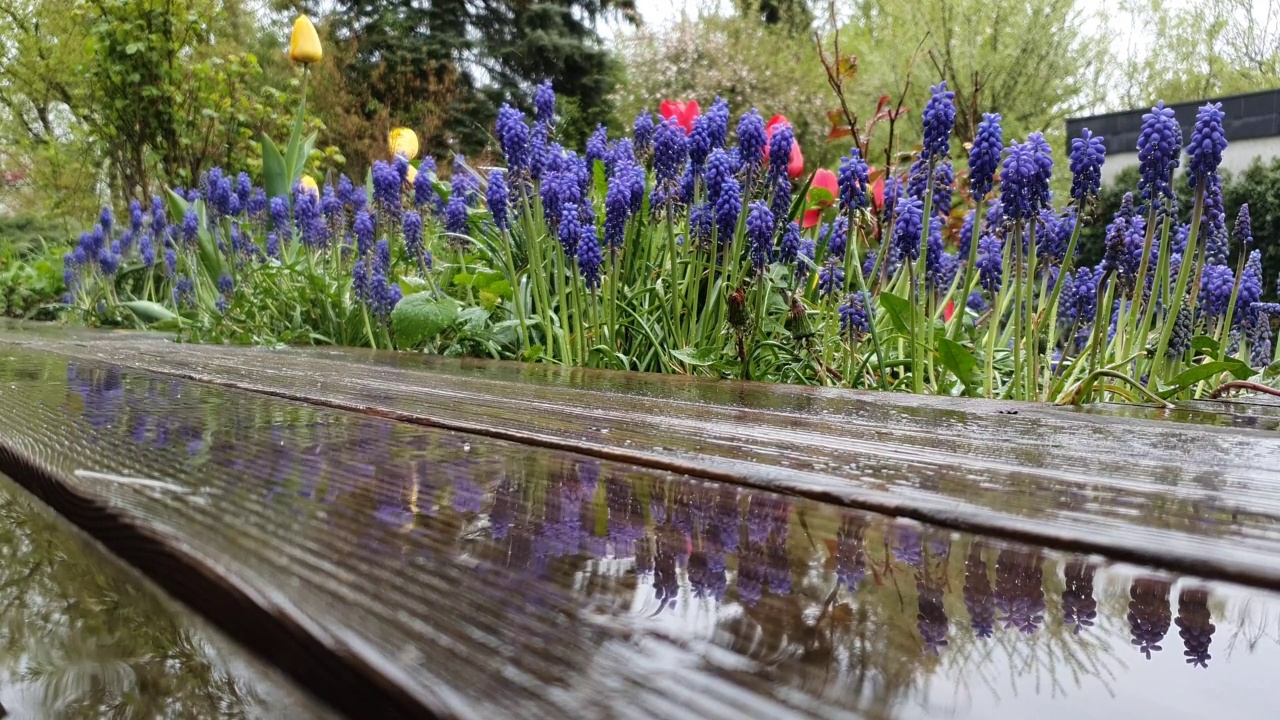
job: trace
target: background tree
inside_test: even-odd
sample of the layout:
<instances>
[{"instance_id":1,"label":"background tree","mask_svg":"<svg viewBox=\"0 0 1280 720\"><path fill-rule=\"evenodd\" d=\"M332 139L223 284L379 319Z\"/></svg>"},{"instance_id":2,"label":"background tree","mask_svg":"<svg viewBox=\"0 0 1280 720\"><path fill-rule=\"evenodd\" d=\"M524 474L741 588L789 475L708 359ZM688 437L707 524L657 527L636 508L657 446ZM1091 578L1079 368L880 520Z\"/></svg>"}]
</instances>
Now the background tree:
<instances>
[{"instance_id":1,"label":"background tree","mask_svg":"<svg viewBox=\"0 0 1280 720\"><path fill-rule=\"evenodd\" d=\"M1148 106L1158 99L1173 103L1276 87L1280 74L1280 0L1206 0L1176 5L1155 0L1128 0L1121 4L1130 22L1130 36L1145 40L1145 45L1120 65L1116 83L1121 92L1118 105L1123 109Z\"/></svg>"},{"instance_id":2,"label":"background tree","mask_svg":"<svg viewBox=\"0 0 1280 720\"><path fill-rule=\"evenodd\" d=\"M383 123L417 128L427 152L477 152L489 143L489 128L501 101L522 102L537 82L550 78L562 99L579 111L580 122L562 126L562 141L580 144L594 124L610 118L609 95L615 84L615 66L595 27L607 13L635 19L634 0L484 0L476 3L457 0L339 0L327 19L344 88L330 88L358 100L358 116L371 126L368 135L383 136ZM361 155L351 159L362 167L372 158ZM358 144L373 147L367 140Z\"/></svg>"}]
</instances>

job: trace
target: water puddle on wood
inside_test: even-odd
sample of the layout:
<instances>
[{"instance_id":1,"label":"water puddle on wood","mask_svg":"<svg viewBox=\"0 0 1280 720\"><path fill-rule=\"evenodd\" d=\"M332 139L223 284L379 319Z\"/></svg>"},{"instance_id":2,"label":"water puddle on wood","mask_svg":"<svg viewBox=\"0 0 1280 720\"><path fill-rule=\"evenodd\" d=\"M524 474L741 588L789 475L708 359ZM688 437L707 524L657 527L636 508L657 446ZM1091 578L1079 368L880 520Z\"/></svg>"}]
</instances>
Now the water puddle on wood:
<instances>
[{"instance_id":1,"label":"water puddle on wood","mask_svg":"<svg viewBox=\"0 0 1280 720\"><path fill-rule=\"evenodd\" d=\"M7 477L0 475L0 704L3 718L318 718L331 716L278 674L245 654L207 625L170 600L26 494Z\"/></svg>"},{"instance_id":2,"label":"water puddle on wood","mask_svg":"<svg viewBox=\"0 0 1280 720\"><path fill-rule=\"evenodd\" d=\"M654 717L1077 718L1082 717L1239 718L1271 716L1271 680L1280 670L1280 597L1270 592L964 533L798 498L218 388L83 362L0 377L50 439L83 438L76 459L47 459L88 491L120 496L120 506L155 521L224 561L229 572L268 578L322 622L342 623L404 673L397 680L440 690L437 709L477 716ZM26 437L24 428L0 414L0 443Z\"/></svg>"}]
</instances>

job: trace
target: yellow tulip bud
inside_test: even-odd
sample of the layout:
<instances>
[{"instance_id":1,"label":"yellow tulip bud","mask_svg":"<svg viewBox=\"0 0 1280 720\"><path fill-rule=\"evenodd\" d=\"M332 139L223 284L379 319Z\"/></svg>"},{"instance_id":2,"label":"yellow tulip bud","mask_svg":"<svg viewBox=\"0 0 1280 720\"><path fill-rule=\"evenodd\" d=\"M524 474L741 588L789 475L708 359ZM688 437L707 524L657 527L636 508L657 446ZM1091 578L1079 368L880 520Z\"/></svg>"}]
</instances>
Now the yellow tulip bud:
<instances>
[{"instance_id":1,"label":"yellow tulip bud","mask_svg":"<svg viewBox=\"0 0 1280 720\"><path fill-rule=\"evenodd\" d=\"M289 47L289 56L292 61L304 64L319 62L324 57L319 37L315 27L309 18L305 15L299 15L294 24Z\"/></svg>"},{"instance_id":2,"label":"yellow tulip bud","mask_svg":"<svg viewBox=\"0 0 1280 720\"><path fill-rule=\"evenodd\" d=\"M407 128L400 127L392 129L389 134L388 143L392 155L403 155L410 160L415 159L419 151L419 143L415 132Z\"/></svg>"},{"instance_id":3,"label":"yellow tulip bud","mask_svg":"<svg viewBox=\"0 0 1280 720\"><path fill-rule=\"evenodd\" d=\"M406 176L406 183L412 186L416 179L418 172L414 166L410 165Z\"/></svg>"},{"instance_id":4,"label":"yellow tulip bud","mask_svg":"<svg viewBox=\"0 0 1280 720\"><path fill-rule=\"evenodd\" d=\"M303 175L299 182L299 183L304 189L309 191L317 197L319 196L319 189L317 183L311 176Z\"/></svg>"}]
</instances>

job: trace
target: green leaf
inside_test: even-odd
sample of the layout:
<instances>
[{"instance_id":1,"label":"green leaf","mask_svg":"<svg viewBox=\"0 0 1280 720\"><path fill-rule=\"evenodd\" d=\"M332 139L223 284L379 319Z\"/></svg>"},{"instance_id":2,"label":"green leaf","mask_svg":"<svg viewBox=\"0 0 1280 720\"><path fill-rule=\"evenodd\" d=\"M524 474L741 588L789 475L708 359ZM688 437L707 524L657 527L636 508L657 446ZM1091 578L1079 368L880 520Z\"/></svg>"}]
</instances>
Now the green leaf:
<instances>
[{"instance_id":1,"label":"green leaf","mask_svg":"<svg viewBox=\"0 0 1280 720\"><path fill-rule=\"evenodd\" d=\"M314 149L317 138L317 132L312 132L302 143L297 154L294 158L289 181L289 186L292 187L302 176L311 153Z\"/></svg>"},{"instance_id":2,"label":"green leaf","mask_svg":"<svg viewBox=\"0 0 1280 720\"><path fill-rule=\"evenodd\" d=\"M189 204L186 199L171 188L167 188L167 193L170 209L170 215L180 223L185 216L186 212L189 208Z\"/></svg>"},{"instance_id":3,"label":"green leaf","mask_svg":"<svg viewBox=\"0 0 1280 720\"><path fill-rule=\"evenodd\" d=\"M433 339L454 324L459 315L456 301L449 298L436 299L431 293L423 292L404 297L394 308L391 317L397 347L404 348L415 347Z\"/></svg>"},{"instance_id":4,"label":"green leaf","mask_svg":"<svg viewBox=\"0 0 1280 720\"><path fill-rule=\"evenodd\" d=\"M1170 387L1162 393L1166 397L1188 388L1204 380L1225 372L1229 373L1239 380L1244 380L1252 377L1255 373L1246 363L1234 358L1224 360L1208 362L1188 369L1174 377L1170 382Z\"/></svg>"},{"instance_id":5,"label":"green leaf","mask_svg":"<svg viewBox=\"0 0 1280 720\"><path fill-rule=\"evenodd\" d=\"M285 161L275 143L264 133L261 140L263 172L266 194L271 198L288 196L290 188L289 180L286 174Z\"/></svg>"},{"instance_id":6,"label":"green leaf","mask_svg":"<svg viewBox=\"0 0 1280 720\"><path fill-rule=\"evenodd\" d=\"M878 296L881 303L888 315L896 331L904 335L910 335L909 322L914 309L909 301L891 293L883 293Z\"/></svg>"},{"instance_id":7,"label":"green leaf","mask_svg":"<svg viewBox=\"0 0 1280 720\"><path fill-rule=\"evenodd\" d=\"M136 316L148 324L169 321L176 321L179 317L168 309L154 302L141 300L120 303L122 306L128 309Z\"/></svg>"},{"instance_id":8,"label":"green leaf","mask_svg":"<svg viewBox=\"0 0 1280 720\"><path fill-rule=\"evenodd\" d=\"M702 347L700 348L687 348L672 350L671 353L673 357L687 364L695 366L708 366L713 364L718 360L719 354L719 349L712 347Z\"/></svg>"},{"instance_id":9,"label":"green leaf","mask_svg":"<svg viewBox=\"0 0 1280 720\"><path fill-rule=\"evenodd\" d=\"M969 389L982 383L977 375L978 362L970 350L961 344L944 337L939 339L937 351L942 364L952 373Z\"/></svg>"},{"instance_id":10,"label":"green leaf","mask_svg":"<svg viewBox=\"0 0 1280 720\"><path fill-rule=\"evenodd\" d=\"M1192 343L1192 347L1197 355L1203 355L1211 357L1217 357L1220 352L1220 345L1214 338L1204 335L1193 337Z\"/></svg>"}]
</instances>

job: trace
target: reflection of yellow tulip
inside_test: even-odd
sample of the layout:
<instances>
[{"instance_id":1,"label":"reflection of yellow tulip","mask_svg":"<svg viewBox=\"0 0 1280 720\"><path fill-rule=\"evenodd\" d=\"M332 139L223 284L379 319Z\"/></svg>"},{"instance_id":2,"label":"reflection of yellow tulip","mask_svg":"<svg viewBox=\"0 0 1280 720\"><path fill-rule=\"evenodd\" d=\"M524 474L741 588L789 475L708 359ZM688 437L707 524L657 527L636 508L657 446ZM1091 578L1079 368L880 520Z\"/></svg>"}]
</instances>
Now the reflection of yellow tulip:
<instances>
[{"instance_id":1,"label":"reflection of yellow tulip","mask_svg":"<svg viewBox=\"0 0 1280 720\"><path fill-rule=\"evenodd\" d=\"M319 195L319 189L317 183L312 177L304 175L299 182L303 189L307 190L314 194L317 198Z\"/></svg>"},{"instance_id":2,"label":"reflection of yellow tulip","mask_svg":"<svg viewBox=\"0 0 1280 720\"><path fill-rule=\"evenodd\" d=\"M391 130L388 139L391 155L403 155L410 160L415 159L419 151L419 144L417 136L411 129L400 127Z\"/></svg>"},{"instance_id":3,"label":"reflection of yellow tulip","mask_svg":"<svg viewBox=\"0 0 1280 720\"><path fill-rule=\"evenodd\" d=\"M319 37L315 27L309 18L305 15L299 15L294 24L289 47L289 56L292 61L304 64L319 62L324 57Z\"/></svg>"},{"instance_id":4,"label":"reflection of yellow tulip","mask_svg":"<svg viewBox=\"0 0 1280 720\"><path fill-rule=\"evenodd\" d=\"M415 167L409 164L408 171L406 177L406 183L411 185L415 182L418 172Z\"/></svg>"}]
</instances>

